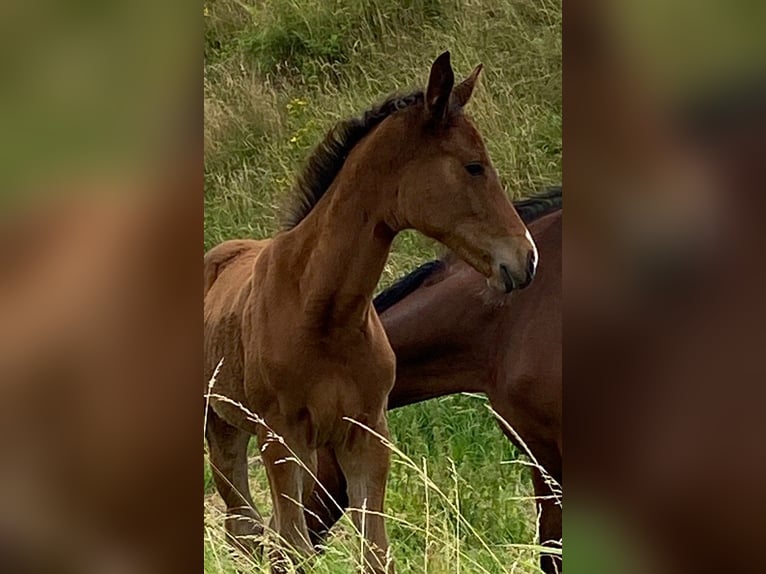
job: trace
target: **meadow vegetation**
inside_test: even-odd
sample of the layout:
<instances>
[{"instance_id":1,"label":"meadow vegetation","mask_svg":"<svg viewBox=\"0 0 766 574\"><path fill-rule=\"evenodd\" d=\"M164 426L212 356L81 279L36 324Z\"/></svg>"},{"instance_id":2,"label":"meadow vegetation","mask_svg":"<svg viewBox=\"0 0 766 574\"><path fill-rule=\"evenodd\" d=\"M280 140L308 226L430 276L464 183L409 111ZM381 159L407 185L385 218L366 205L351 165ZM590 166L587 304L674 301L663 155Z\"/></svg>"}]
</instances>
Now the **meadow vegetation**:
<instances>
[{"instance_id":1,"label":"meadow vegetation","mask_svg":"<svg viewBox=\"0 0 766 574\"><path fill-rule=\"evenodd\" d=\"M458 78L467 75L478 62L485 64L484 76L468 110L485 137L492 158L511 197L523 197L561 179L561 0L290 0L213 0L205 3L205 249L228 238L262 238L273 234L279 227L280 210L302 161L334 122L363 111L389 93L424 87L430 63L442 51L449 48ZM428 402L391 413L390 424L396 448L387 497L389 535L399 572L538 572L534 543L536 520L531 484L524 457L503 437L483 397L465 395ZM233 573L237 565L246 572L269 572L266 564L234 554L224 543L222 509L207 468L205 472L205 566L208 573ZM381 287L441 251L437 245L412 231L398 237L381 281ZM347 521L339 525L324 554L310 563L309 572L350 572L360 545ZM253 449L252 490L260 509L268 515L268 488Z\"/></svg>"}]
</instances>

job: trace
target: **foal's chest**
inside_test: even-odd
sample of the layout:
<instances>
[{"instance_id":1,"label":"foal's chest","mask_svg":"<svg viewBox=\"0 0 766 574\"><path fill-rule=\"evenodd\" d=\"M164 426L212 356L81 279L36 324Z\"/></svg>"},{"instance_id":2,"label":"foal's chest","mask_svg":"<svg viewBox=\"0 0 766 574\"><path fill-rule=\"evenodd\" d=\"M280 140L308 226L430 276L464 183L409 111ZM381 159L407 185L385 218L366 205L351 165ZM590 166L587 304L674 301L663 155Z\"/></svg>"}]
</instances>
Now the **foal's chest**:
<instances>
[{"instance_id":1,"label":"foal's chest","mask_svg":"<svg viewBox=\"0 0 766 574\"><path fill-rule=\"evenodd\" d=\"M285 340L276 345L274 341L260 345L256 353L250 357L252 371L258 373L258 386L262 385L285 406L289 404L290 408L315 407L324 411L328 409L350 415L352 411L373 410L384 404L394 382L395 362L393 353L385 340L385 345L375 345L363 337L359 340L327 339L318 339L303 336L292 340Z\"/></svg>"}]
</instances>

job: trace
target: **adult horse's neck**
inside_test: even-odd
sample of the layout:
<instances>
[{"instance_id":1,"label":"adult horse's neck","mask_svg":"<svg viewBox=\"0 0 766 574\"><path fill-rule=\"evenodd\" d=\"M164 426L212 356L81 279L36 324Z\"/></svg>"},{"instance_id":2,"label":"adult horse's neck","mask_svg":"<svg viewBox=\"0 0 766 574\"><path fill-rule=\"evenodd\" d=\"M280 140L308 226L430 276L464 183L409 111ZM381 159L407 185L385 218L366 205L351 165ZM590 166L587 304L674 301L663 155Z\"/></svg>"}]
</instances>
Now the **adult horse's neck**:
<instances>
[{"instance_id":1,"label":"adult horse's neck","mask_svg":"<svg viewBox=\"0 0 766 574\"><path fill-rule=\"evenodd\" d=\"M389 408L395 408L438 397L461 392L486 392L494 362L490 361L499 310L493 305L485 304L485 297L499 296L489 292L485 279L462 261L447 263L446 269L434 272L445 275L430 280L428 286L419 288L380 315L390 342L397 356L397 372L395 385L389 397Z\"/></svg>"},{"instance_id":2,"label":"adult horse's neck","mask_svg":"<svg viewBox=\"0 0 766 574\"><path fill-rule=\"evenodd\" d=\"M299 225L285 234L296 245L301 256L296 261L302 309L307 320L324 331L341 327L360 328L367 321L375 288L384 268L395 233L390 223L390 211L385 198L395 198L396 176L381 169L381 158L374 155L379 151L366 137L352 152L327 193L313 208Z\"/></svg>"},{"instance_id":3,"label":"adult horse's neck","mask_svg":"<svg viewBox=\"0 0 766 574\"><path fill-rule=\"evenodd\" d=\"M462 392L490 392L495 382L506 376L506 361L510 338L509 332L523 332L534 318L542 315L541 306L545 307L545 313L560 313L553 301L560 299L561 231L561 213L542 215L529 225L541 252L541 262L535 282L529 290L516 294L513 303L509 297L492 292L487 288L485 278L461 261L448 262L432 276L398 302L381 313L381 318L391 345L397 357L396 383L389 396L389 408L395 408L430 399Z\"/></svg>"}]
</instances>

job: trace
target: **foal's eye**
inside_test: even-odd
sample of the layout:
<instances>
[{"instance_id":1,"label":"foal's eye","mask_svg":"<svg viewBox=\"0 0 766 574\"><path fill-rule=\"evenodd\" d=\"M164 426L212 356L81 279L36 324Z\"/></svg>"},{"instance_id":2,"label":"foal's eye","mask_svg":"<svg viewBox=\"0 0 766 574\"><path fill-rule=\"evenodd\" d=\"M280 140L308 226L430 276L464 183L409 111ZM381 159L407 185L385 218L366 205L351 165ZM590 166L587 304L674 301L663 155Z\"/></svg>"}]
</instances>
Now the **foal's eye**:
<instances>
[{"instance_id":1,"label":"foal's eye","mask_svg":"<svg viewBox=\"0 0 766 574\"><path fill-rule=\"evenodd\" d=\"M482 164L477 162L473 162L475 163L470 163L465 166L465 168L471 176L481 176L484 172L484 168Z\"/></svg>"}]
</instances>

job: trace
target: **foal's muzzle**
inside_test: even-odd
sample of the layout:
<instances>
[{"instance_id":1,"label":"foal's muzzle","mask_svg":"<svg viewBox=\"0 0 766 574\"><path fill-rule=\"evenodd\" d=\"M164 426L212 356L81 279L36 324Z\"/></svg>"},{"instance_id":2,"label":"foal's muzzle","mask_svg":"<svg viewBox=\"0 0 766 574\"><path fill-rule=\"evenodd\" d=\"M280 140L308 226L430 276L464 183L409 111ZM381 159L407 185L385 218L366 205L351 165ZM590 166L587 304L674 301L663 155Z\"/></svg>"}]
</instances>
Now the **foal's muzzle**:
<instances>
[{"instance_id":1,"label":"foal's muzzle","mask_svg":"<svg viewBox=\"0 0 766 574\"><path fill-rule=\"evenodd\" d=\"M507 264L503 263L499 264L499 274L502 279L506 293L509 293L513 290L524 289L531 283L535 276L536 270L536 258L533 252L530 252L527 257L524 277L520 279L514 276L510 268Z\"/></svg>"},{"instance_id":2,"label":"foal's muzzle","mask_svg":"<svg viewBox=\"0 0 766 574\"><path fill-rule=\"evenodd\" d=\"M535 276L538 260L538 254L536 246L528 231L522 236L509 237L498 241L492 252L492 260L491 275L488 279L489 284L496 289L506 293L527 287L531 283Z\"/></svg>"}]
</instances>

